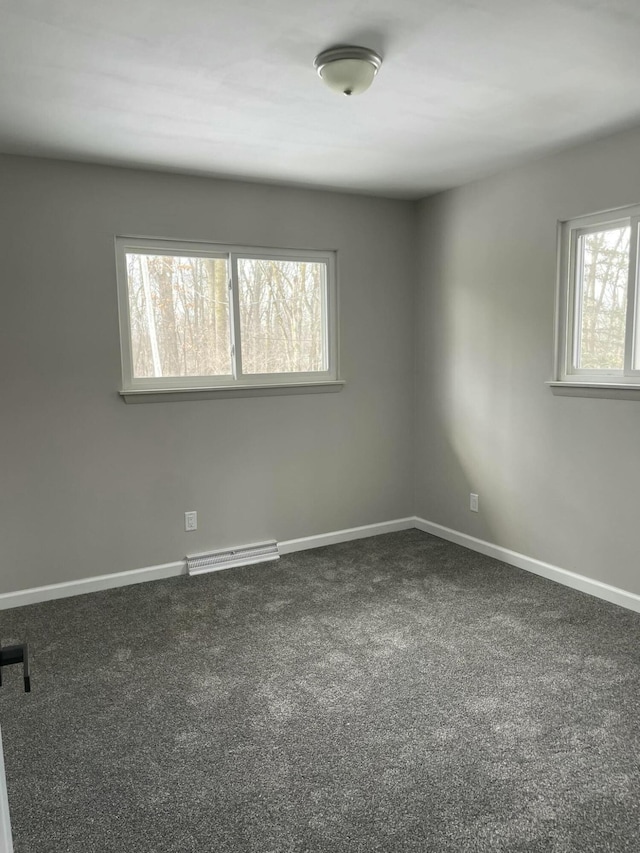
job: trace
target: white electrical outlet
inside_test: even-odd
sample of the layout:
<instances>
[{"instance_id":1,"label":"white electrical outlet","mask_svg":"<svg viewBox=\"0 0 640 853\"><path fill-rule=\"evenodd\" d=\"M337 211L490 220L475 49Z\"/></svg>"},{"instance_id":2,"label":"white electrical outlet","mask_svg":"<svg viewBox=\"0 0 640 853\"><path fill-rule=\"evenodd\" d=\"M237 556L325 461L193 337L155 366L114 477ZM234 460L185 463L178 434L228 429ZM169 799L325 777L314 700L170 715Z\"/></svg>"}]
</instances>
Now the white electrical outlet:
<instances>
[{"instance_id":1,"label":"white electrical outlet","mask_svg":"<svg viewBox=\"0 0 640 853\"><path fill-rule=\"evenodd\" d=\"M185 531L193 531L197 529L197 511L189 511L185 513Z\"/></svg>"},{"instance_id":2,"label":"white electrical outlet","mask_svg":"<svg viewBox=\"0 0 640 853\"><path fill-rule=\"evenodd\" d=\"M470 510L474 512L479 512L479 498L478 494L470 493Z\"/></svg>"}]
</instances>

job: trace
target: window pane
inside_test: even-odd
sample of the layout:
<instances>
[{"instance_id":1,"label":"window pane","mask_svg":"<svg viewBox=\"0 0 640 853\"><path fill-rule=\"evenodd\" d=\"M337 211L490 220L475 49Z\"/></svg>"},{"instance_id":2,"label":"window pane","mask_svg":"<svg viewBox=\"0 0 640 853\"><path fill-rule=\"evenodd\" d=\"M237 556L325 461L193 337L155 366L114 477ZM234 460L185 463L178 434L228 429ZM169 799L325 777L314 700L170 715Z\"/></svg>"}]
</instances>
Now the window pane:
<instances>
[{"instance_id":1,"label":"window pane","mask_svg":"<svg viewBox=\"0 0 640 853\"><path fill-rule=\"evenodd\" d=\"M578 249L578 271L581 275L577 356L577 369L623 370L624 366L624 352L629 261L630 227L626 226L583 235L580 239Z\"/></svg>"},{"instance_id":2,"label":"window pane","mask_svg":"<svg viewBox=\"0 0 640 853\"><path fill-rule=\"evenodd\" d=\"M232 374L230 350L228 274L226 258L219 258L138 254L126 254L132 350L133 374L135 378L202 376L212 375L225 376Z\"/></svg>"},{"instance_id":3,"label":"window pane","mask_svg":"<svg viewBox=\"0 0 640 853\"><path fill-rule=\"evenodd\" d=\"M324 297L326 277L326 263L240 258L238 262L238 274L243 374L289 373L322 371L328 369L324 329Z\"/></svg>"}]
</instances>

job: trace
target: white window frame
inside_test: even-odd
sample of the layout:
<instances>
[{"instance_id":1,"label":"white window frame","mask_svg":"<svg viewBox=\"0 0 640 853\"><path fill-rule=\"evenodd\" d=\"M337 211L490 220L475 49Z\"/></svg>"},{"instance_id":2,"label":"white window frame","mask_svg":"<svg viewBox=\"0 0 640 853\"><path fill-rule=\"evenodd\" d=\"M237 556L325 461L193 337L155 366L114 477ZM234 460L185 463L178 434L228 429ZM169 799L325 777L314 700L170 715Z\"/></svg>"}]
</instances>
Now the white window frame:
<instances>
[{"instance_id":1,"label":"white window frame","mask_svg":"<svg viewBox=\"0 0 640 853\"><path fill-rule=\"evenodd\" d=\"M338 383L338 326L336 252L331 250L303 250L266 248L228 244L117 236L116 241L116 264L121 347L123 394L180 391L226 390L248 388L300 387ZM229 277L230 360L233 375L221 376L155 377L134 377L133 371L132 348L126 253L147 254L171 254L195 257L223 258L227 260ZM328 368L322 371L287 373L249 374L242 371L242 346L240 326L238 272L238 260L246 258L323 263L327 267L323 299L323 335Z\"/></svg>"},{"instance_id":2,"label":"white window frame","mask_svg":"<svg viewBox=\"0 0 640 853\"><path fill-rule=\"evenodd\" d=\"M639 323L638 277L640 204L605 212L558 222L558 280L556 306L556 329L555 380L551 385L561 385L628 388L640 390L640 370L633 367L640 352L637 352ZM629 273L627 292L624 367L618 370L576 368L581 305L581 284L580 277L582 266L578 257L581 247L581 237L598 231L630 226Z\"/></svg>"}]
</instances>

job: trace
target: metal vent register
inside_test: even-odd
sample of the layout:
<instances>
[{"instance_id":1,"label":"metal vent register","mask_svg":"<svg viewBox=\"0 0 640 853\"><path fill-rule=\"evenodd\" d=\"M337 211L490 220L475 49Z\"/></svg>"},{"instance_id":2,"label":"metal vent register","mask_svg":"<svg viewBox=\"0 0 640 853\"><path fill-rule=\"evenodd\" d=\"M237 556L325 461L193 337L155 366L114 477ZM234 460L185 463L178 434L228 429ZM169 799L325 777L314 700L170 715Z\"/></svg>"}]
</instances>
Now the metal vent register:
<instances>
[{"instance_id":1,"label":"metal vent register","mask_svg":"<svg viewBox=\"0 0 640 853\"><path fill-rule=\"evenodd\" d=\"M188 556L186 558L188 575L193 575L235 567L254 564L279 559L278 543L273 539L272 541Z\"/></svg>"}]
</instances>

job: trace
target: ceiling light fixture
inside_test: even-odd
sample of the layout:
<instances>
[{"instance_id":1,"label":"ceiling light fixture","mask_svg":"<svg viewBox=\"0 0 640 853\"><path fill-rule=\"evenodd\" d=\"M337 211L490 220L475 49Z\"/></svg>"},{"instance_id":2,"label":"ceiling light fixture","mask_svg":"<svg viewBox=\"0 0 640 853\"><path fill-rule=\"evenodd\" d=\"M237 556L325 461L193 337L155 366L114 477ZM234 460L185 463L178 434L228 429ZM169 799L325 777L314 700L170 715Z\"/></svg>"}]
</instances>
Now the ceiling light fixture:
<instances>
[{"instance_id":1,"label":"ceiling light fixture","mask_svg":"<svg viewBox=\"0 0 640 853\"><path fill-rule=\"evenodd\" d=\"M361 93L367 90L371 85L382 64L382 58L373 50L357 46L338 46L323 51L315 58L314 65L323 81L334 91L339 92L347 96Z\"/></svg>"}]
</instances>

